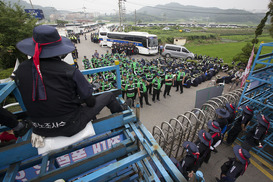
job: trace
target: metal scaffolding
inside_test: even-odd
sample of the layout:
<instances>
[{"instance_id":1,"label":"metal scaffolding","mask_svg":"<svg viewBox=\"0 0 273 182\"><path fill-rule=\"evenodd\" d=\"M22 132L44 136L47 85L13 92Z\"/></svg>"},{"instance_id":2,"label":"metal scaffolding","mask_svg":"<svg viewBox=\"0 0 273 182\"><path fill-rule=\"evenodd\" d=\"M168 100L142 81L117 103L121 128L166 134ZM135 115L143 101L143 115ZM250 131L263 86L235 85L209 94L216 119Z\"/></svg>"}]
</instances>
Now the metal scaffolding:
<instances>
[{"instance_id":1,"label":"metal scaffolding","mask_svg":"<svg viewBox=\"0 0 273 182\"><path fill-rule=\"evenodd\" d=\"M161 148L150 133L139 120L137 116L130 107L128 110L101 118L92 122L96 135L82 140L65 147L40 155L38 153L37 148L32 147L30 140L31 130L23 138L19 138L16 143L0 148L0 181L10 182L13 181L47 181L51 182L60 179L67 181L150 181L160 181L163 179L166 181L186 181L184 177L166 154ZM11 93L13 93L23 110L25 110L19 91L14 82L8 82L10 83L0 84L0 103ZM120 103L124 103L120 94L121 85L119 69L119 65L82 71L84 75L112 70L117 72L117 83L118 89L112 90ZM0 131L11 130L6 127L0 127ZM137 108L139 111L139 104Z\"/></svg>"},{"instance_id":2,"label":"metal scaffolding","mask_svg":"<svg viewBox=\"0 0 273 182\"><path fill-rule=\"evenodd\" d=\"M257 125L257 119L256 117L258 113L262 113L268 116L271 121L271 125L265 138L263 142L263 148L253 147L252 150L264 158L273 162L273 131L272 127L273 115L273 65L273 42L271 43L265 43L261 44L258 51L251 69L245 84L244 89L239 102L238 107L242 106L246 104L251 105L254 109L254 115L253 119L247 129L248 131ZM272 52L265 54L261 54L264 49L268 50L269 48ZM245 137L245 134L238 139L241 141L243 141Z\"/></svg>"}]
</instances>

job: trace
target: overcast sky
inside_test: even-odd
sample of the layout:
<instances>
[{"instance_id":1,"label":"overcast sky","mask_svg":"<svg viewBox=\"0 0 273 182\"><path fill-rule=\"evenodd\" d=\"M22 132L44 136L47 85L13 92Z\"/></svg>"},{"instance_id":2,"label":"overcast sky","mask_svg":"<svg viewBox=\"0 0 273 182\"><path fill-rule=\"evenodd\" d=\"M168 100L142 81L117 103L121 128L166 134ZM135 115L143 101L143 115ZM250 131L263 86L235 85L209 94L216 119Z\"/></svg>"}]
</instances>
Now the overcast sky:
<instances>
[{"instance_id":1,"label":"overcast sky","mask_svg":"<svg viewBox=\"0 0 273 182\"><path fill-rule=\"evenodd\" d=\"M172 2L177 2L183 5L191 5L203 7L217 7L223 9L229 9L231 8L248 10L257 12L261 12L261 10L267 10L267 6L271 0L128 0L125 4L127 12L131 12L142 7L147 6L154 6L160 4L166 4ZM83 11L83 7L86 7L86 12L93 12L95 11L103 13L113 13L118 10L118 0L31 0L33 5L38 4L36 5L49 6L54 7L59 10ZM23 0L29 2L30 0Z\"/></svg>"}]
</instances>

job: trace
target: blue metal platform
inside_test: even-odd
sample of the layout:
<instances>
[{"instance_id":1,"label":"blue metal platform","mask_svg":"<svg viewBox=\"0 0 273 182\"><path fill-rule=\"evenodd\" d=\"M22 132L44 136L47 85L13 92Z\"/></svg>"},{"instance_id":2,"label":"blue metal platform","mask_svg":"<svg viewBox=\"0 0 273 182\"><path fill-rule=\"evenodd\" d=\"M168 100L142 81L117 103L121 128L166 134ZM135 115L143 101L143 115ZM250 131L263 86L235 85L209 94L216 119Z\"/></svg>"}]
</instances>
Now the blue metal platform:
<instances>
[{"instance_id":1,"label":"blue metal platform","mask_svg":"<svg viewBox=\"0 0 273 182\"><path fill-rule=\"evenodd\" d=\"M247 128L248 131L257 125L257 120L256 116L258 113L262 113L266 115L270 118L271 122L270 128L263 142L263 148L257 148L259 147L252 148L253 151L261 156L267 160L273 162L273 129L272 125L273 117L273 61L273 43L262 43L259 48L247 79L244 88L244 90L241 96L238 106L239 107L246 104L253 106L254 110L254 115L253 119L251 123ZM261 55L262 49L266 47L271 48L272 52L265 54ZM244 135L237 139L242 142L246 136Z\"/></svg>"},{"instance_id":2,"label":"blue metal platform","mask_svg":"<svg viewBox=\"0 0 273 182\"><path fill-rule=\"evenodd\" d=\"M155 140L151 134L139 120L136 114L130 109L101 118L92 122L96 135L55 151L42 155L38 155L37 149L32 147L30 140L31 130L23 138L19 138L16 144L9 145L0 149L0 180L7 182L16 181L47 181L51 182L61 178L67 181L149 181L159 181L164 179L166 181L186 181L183 176ZM26 111L18 89L13 81L5 84L0 84L0 102L2 102L12 92L22 109L22 112ZM121 104L124 102L119 94L121 87L119 69L119 65L82 71L84 75L112 70L116 71L118 88L110 91L117 93L117 98ZM0 131L10 130L6 127L1 127ZM137 112L139 112L139 106L137 106Z\"/></svg>"}]
</instances>

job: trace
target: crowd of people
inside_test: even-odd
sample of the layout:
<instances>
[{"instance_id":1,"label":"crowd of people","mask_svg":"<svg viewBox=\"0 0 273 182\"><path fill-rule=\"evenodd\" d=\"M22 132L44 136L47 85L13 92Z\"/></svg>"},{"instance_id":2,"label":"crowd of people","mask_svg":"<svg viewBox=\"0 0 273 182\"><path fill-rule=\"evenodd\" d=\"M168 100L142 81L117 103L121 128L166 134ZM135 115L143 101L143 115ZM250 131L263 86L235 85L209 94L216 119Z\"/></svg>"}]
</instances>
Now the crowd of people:
<instances>
[{"instance_id":1,"label":"crowd of people","mask_svg":"<svg viewBox=\"0 0 273 182\"><path fill-rule=\"evenodd\" d=\"M183 146L187 152L185 156L180 162L173 158L171 159L187 180L194 176L197 170L201 167L204 162L208 163L211 157L211 152L218 152L216 148L222 143L230 146L235 140L241 131L246 132L246 137L242 144L233 146L234 157L227 160L221 167L221 171L220 178L216 178L216 181L221 182L230 182L235 181L240 176L244 174L250 163L250 158L251 156L249 152L252 147L256 147L263 148L262 143L270 127L270 118L262 113L256 113L257 120L257 124L253 125L252 129L248 131L246 129L254 115L254 108L250 105L245 105L241 107L242 111L240 114L236 115L236 108L234 104L230 103L226 103L225 107L216 109L216 113L217 117L213 120L210 120L207 124L207 130L200 130L198 133L198 139L193 142L187 141L183 143Z\"/></svg>"},{"instance_id":2,"label":"crowd of people","mask_svg":"<svg viewBox=\"0 0 273 182\"><path fill-rule=\"evenodd\" d=\"M68 38L75 44L80 43L80 36L81 35L72 33L68 35Z\"/></svg>"},{"instance_id":3,"label":"crowd of people","mask_svg":"<svg viewBox=\"0 0 273 182\"><path fill-rule=\"evenodd\" d=\"M120 54L124 54L128 56L131 56L135 54L138 54L138 50L136 46L134 45L136 44L130 43L119 43L113 42L112 47L111 45L111 50L112 54L116 54L116 53Z\"/></svg>"},{"instance_id":4,"label":"crowd of people","mask_svg":"<svg viewBox=\"0 0 273 182\"><path fill-rule=\"evenodd\" d=\"M75 50L74 46L67 38L61 38L55 28L43 24L34 28L32 37L19 42L16 47L23 53L32 57L23 62L15 72L15 81L21 94L31 122L25 120L20 122L10 113L0 107L0 123L13 129L18 136L24 135L31 127L33 128L32 145L37 147L45 137L65 136L69 137L75 135L84 128L89 121L96 119L96 115L107 105L112 113L122 112L127 106L120 105L112 93L108 92L96 97L92 93L107 91L117 87L116 73L111 71L88 75L92 87L78 69L63 62L60 57ZM124 51L100 54L96 50L90 60L85 56L83 60L84 69L88 69L114 65L115 60L119 60L120 71L122 76L121 85L122 97L132 101L133 108L137 95L143 108L143 97L146 105L150 106L149 97L151 93L153 102L159 102L161 91L165 99L169 96L172 86L183 95L183 87L188 88L209 80L222 69L218 60L199 59L198 63L177 59L166 59L160 58L152 60L136 59L132 58ZM255 114L253 106L249 105L242 106L240 115L236 116L236 106L231 103L227 103L224 108L216 109L216 118L207 123L207 130L199 130L198 139L193 142L187 141L182 144L188 154L180 161L172 160L188 181L203 163L208 163L211 157L211 152L217 153L217 148L221 143L232 144L241 132L246 132L246 127ZM219 181L223 182L234 181L245 172L250 163L249 158L251 157L249 150L253 147L263 147L262 143L270 127L270 118L262 113L256 113L257 124L248 132L242 145L233 146L235 157L230 159L221 166L221 172ZM238 79L242 76L238 74L232 77ZM8 132L3 137L11 137ZM41 48L39 44L45 44ZM226 134L226 140L222 142Z\"/></svg>"},{"instance_id":5,"label":"crowd of people","mask_svg":"<svg viewBox=\"0 0 273 182\"><path fill-rule=\"evenodd\" d=\"M114 65L114 60L119 60L120 64L121 82L122 97L128 99L132 100L133 106L138 95L141 107L143 107L143 96L147 105L151 105L147 96L152 95L152 102L160 101L161 91L165 99L170 95L170 91L174 86L177 92L183 93L183 87L189 88L192 86L196 87L203 82L209 80L219 72L221 68L220 63L203 60L196 64L195 62L189 62L182 59L167 59L160 57L158 59L154 59L150 61L142 59L136 59L126 56L125 52L112 54L107 50L106 54L99 54L96 49L90 60L85 55L82 61L84 69L98 68L101 67ZM87 76L94 86L95 93L109 90L116 88L116 73L110 71L106 73L99 73Z\"/></svg>"}]
</instances>

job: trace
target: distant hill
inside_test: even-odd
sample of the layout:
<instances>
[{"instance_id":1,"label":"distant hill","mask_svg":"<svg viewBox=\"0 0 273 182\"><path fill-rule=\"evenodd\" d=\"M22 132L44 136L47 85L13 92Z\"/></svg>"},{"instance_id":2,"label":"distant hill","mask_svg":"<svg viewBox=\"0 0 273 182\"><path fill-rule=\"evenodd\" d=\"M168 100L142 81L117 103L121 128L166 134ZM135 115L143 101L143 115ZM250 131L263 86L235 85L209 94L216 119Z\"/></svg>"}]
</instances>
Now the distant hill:
<instances>
[{"instance_id":1,"label":"distant hill","mask_svg":"<svg viewBox=\"0 0 273 182\"><path fill-rule=\"evenodd\" d=\"M53 7L45 7L33 4L35 10L36 9L42 9L45 17L47 19L49 19L49 17L51 14L58 13L64 13L69 11L60 11ZM27 2L22 0L1 0L6 3L10 2L12 4L16 3L23 7L25 9L32 9L31 4Z\"/></svg>"},{"instance_id":2,"label":"distant hill","mask_svg":"<svg viewBox=\"0 0 273 182\"><path fill-rule=\"evenodd\" d=\"M209 8L206 8L194 6L185 6L175 2L163 5L157 5L153 7L149 6L141 8L142 9L137 10L137 16L141 16L145 15L147 17L143 20L150 19L150 20L167 21L192 21L205 22L228 23L232 22L237 23L242 23L246 24L249 23L253 23L258 24L264 16L266 12L264 14L258 13L253 13L243 10L233 9L229 9L225 10L213 7ZM131 14L127 17L130 18Z\"/></svg>"}]
</instances>

